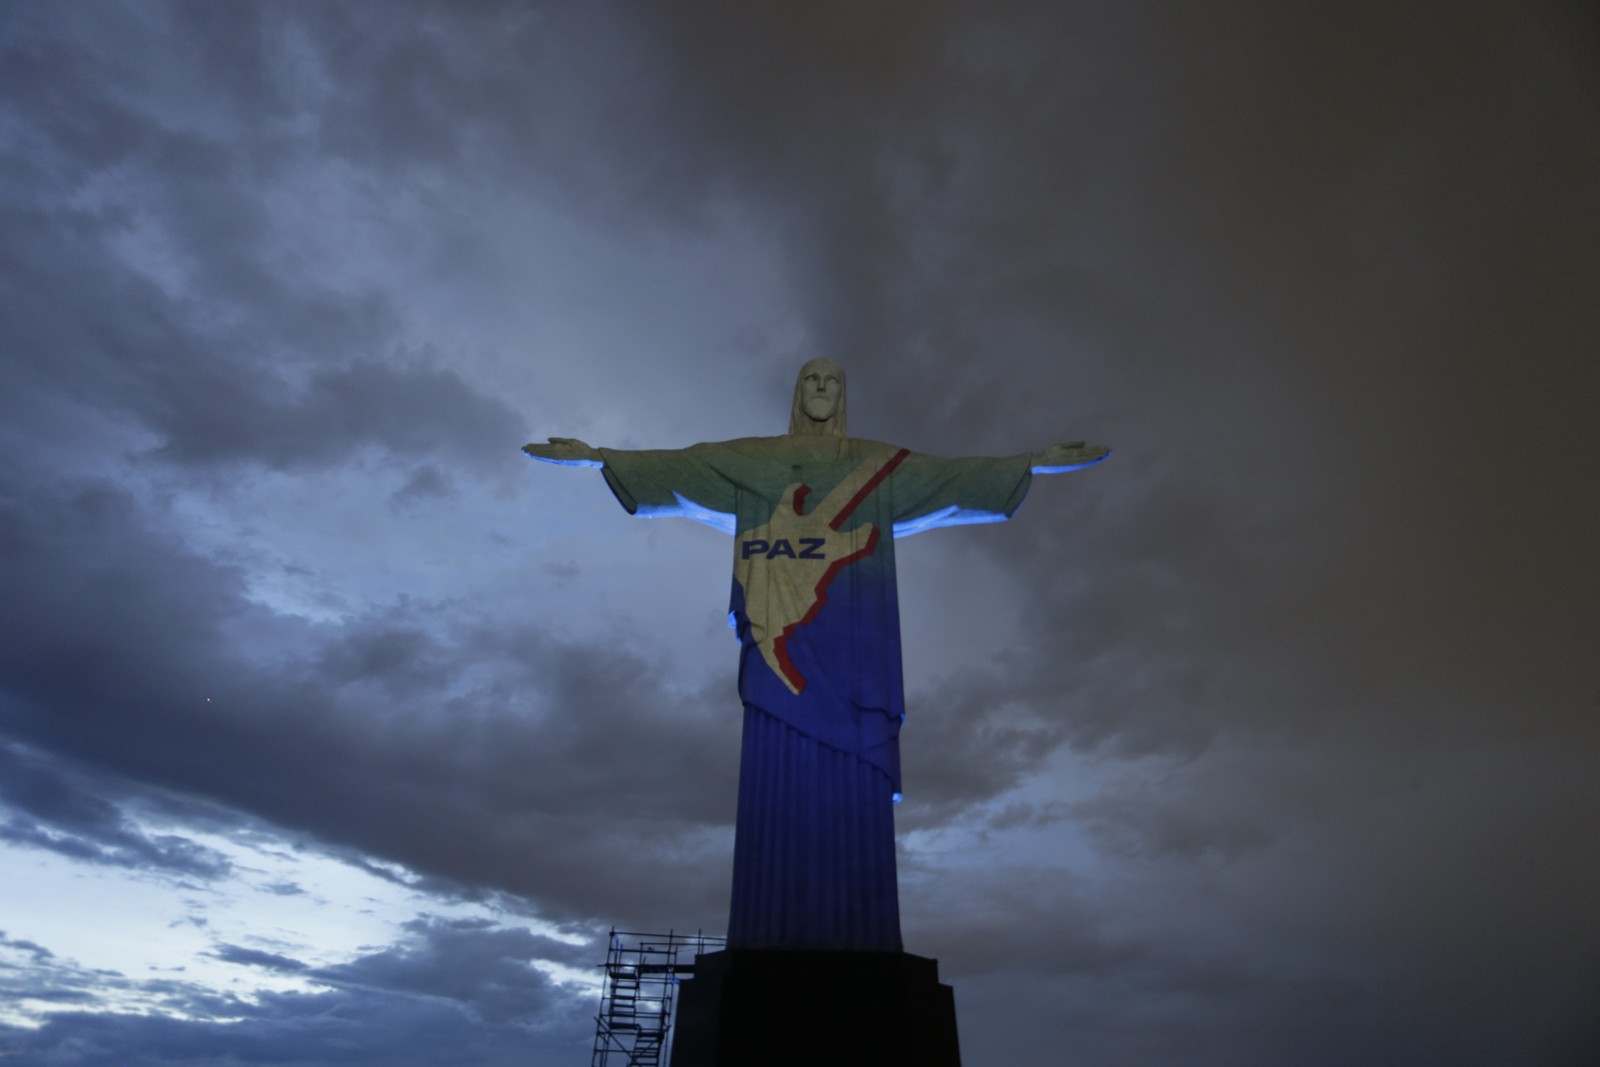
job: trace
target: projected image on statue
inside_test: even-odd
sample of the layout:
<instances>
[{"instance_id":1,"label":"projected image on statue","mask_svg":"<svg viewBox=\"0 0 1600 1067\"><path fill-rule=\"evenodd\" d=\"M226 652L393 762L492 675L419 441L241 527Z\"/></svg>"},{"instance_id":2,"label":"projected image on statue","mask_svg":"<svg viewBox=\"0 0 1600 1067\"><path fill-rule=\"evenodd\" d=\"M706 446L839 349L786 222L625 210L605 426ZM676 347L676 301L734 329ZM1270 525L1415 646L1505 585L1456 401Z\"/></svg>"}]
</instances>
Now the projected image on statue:
<instances>
[{"instance_id":1,"label":"projected image on statue","mask_svg":"<svg viewBox=\"0 0 1600 1067\"><path fill-rule=\"evenodd\" d=\"M830 359L806 362L795 385L788 434L653 450L600 449L566 437L524 447L533 458L566 466L599 467L623 508L639 517L687 517L735 535L730 617L740 642L739 694L743 704L743 737L728 948L901 951L892 805L901 793L898 736L905 718L894 539L931 528L1006 520L1021 506L1034 475L1078 470L1104 460L1110 450L1078 441L1001 458L941 458L847 435L845 372Z\"/></svg>"}]
</instances>

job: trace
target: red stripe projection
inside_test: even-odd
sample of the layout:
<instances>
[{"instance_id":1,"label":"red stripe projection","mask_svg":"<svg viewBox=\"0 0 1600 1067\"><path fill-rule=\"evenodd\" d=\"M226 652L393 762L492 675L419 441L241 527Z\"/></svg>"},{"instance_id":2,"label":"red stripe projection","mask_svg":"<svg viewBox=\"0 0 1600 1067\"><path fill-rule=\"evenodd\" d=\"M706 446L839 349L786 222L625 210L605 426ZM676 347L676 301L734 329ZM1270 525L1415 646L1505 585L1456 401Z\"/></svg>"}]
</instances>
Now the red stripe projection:
<instances>
[{"instance_id":1,"label":"red stripe projection","mask_svg":"<svg viewBox=\"0 0 1600 1067\"><path fill-rule=\"evenodd\" d=\"M867 543L861 550L834 561L819 580L815 588L816 598L810 609L802 619L786 627L774 642L774 653L785 676L797 692L803 692L806 686L806 680L787 655L787 640L796 629L811 622L826 602L826 589L834 578L845 566L871 555L875 549L880 531L874 526L869 536Z\"/></svg>"},{"instance_id":2,"label":"red stripe projection","mask_svg":"<svg viewBox=\"0 0 1600 1067\"><path fill-rule=\"evenodd\" d=\"M900 449L887 463L868 480L854 496L839 512L829 524L837 531L848 517L909 454L909 449Z\"/></svg>"}]
</instances>

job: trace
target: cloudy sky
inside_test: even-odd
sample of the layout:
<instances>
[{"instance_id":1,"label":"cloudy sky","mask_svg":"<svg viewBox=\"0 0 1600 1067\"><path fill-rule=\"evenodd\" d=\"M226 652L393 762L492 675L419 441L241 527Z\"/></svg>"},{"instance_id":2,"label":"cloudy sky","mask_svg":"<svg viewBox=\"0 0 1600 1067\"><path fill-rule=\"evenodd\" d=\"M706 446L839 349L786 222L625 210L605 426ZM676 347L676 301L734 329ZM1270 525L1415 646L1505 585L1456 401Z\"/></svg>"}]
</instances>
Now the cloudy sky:
<instances>
[{"instance_id":1,"label":"cloudy sky","mask_svg":"<svg viewBox=\"0 0 1600 1067\"><path fill-rule=\"evenodd\" d=\"M943 455L1008 454L1079 437L1116 447L1097 469L1038 481L1013 523L926 533L900 549L909 708L899 833L906 940L954 985L967 1063L1096 1067L1588 1066L1600 1058L1600 298L1600 23L1583 3L1100 3L3 3L0 25L0 1055L33 1066L586 1063L604 930L724 927L739 742L726 537L692 522L631 520L593 472L529 463L518 447L553 433L628 448L783 432L794 370L814 354L846 365L853 433Z\"/></svg>"}]
</instances>

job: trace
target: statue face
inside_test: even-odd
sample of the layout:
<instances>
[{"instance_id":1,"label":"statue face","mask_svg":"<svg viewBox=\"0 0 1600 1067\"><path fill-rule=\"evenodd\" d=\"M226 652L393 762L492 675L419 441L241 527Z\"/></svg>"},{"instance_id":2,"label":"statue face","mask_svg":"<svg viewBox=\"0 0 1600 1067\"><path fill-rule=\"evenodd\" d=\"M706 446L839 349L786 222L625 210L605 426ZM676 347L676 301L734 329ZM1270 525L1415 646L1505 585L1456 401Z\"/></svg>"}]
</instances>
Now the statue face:
<instances>
[{"instance_id":1,"label":"statue face","mask_svg":"<svg viewBox=\"0 0 1600 1067\"><path fill-rule=\"evenodd\" d=\"M807 417L816 422L824 422L833 417L838 408L842 392L842 385L836 368L808 365L801 375L802 408Z\"/></svg>"},{"instance_id":2,"label":"statue face","mask_svg":"<svg viewBox=\"0 0 1600 1067\"><path fill-rule=\"evenodd\" d=\"M805 436L816 435L844 437L847 406L845 372L837 363L823 356L806 361L796 378L793 402L790 411L789 434Z\"/></svg>"}]
</instances>

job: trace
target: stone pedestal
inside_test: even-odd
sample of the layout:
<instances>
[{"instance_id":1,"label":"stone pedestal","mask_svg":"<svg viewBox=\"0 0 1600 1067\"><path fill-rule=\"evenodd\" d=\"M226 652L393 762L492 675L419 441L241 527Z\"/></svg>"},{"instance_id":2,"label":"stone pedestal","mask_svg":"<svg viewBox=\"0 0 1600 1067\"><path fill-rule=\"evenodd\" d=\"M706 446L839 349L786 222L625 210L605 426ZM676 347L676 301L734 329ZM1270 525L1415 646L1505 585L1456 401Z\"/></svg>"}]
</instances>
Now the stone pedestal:
<instances>
[{"instance_id":1,"label":"stone pedestal","mask_svg":"<svg viewBox=\"0 0 1600 1067\"><path fill-rule=\"evenodd\" d=\"M960 1060L952 989L938 981L936 960L896 952L733 949L697 956L693 978L684 980L679 989L670 1067L782 1067L789 1064L828 1067L959 1067Z\"/></svg>"}]
</instances>

